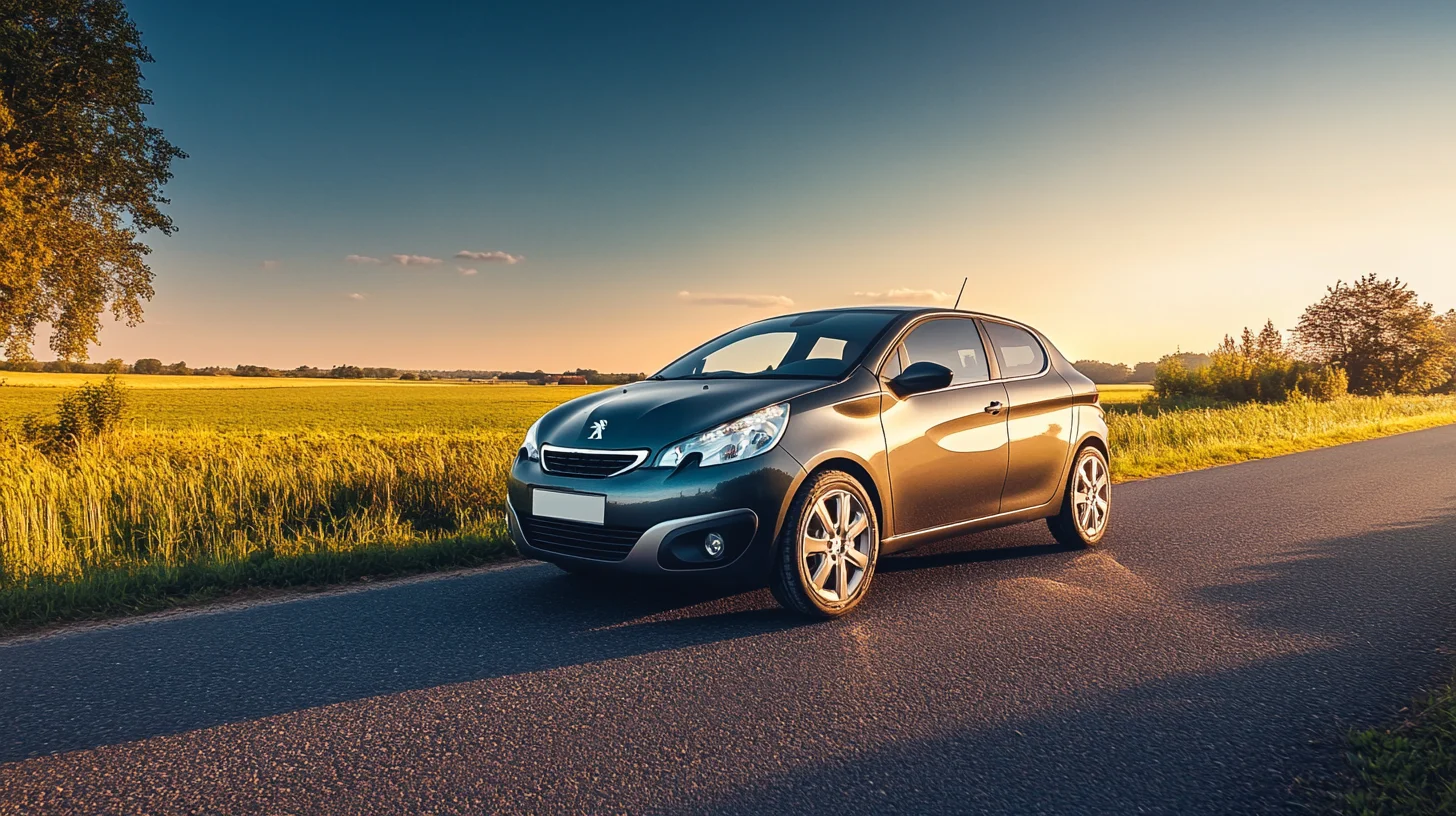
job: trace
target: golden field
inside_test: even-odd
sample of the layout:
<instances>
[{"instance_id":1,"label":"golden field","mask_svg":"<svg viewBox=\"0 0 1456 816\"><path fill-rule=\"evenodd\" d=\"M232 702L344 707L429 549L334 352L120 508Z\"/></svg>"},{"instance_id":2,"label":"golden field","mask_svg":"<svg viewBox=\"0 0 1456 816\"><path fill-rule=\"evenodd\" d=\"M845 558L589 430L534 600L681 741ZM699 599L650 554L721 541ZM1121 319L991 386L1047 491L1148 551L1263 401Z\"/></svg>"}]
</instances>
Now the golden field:
<instances>
[{"instance_id":1,"label":"golden field","mask_svg":"<svg viewBox=\"0 0 1456 816\"><path fill-rule=\"evenodd\" d=\"M550 407L596 388L191 377L130 377L131 420L124 428L66 453L43 453L20 438L19 416L49 411L62 393L43 378L72 381L72 375L5 375L0 391L0 628L148 608L260 585L325 583L373 575L479 563L511 553L503 525L504 479L525 428ZM1168 473L1456 422L1456 397L1346 398L1329 403L1305 402L1182 410L1144 409L1145 388L1105 389L1114 474L1119 480Z\"/></svg>"}]
</instances>

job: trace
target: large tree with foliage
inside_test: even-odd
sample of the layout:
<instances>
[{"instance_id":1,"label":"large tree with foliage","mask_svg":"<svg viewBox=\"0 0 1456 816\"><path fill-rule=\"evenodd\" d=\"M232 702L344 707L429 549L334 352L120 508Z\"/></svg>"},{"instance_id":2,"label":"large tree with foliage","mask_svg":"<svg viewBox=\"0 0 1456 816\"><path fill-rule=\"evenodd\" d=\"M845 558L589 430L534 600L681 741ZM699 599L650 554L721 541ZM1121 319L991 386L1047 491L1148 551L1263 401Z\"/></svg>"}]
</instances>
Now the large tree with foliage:
<instances>
[{"instance_id":1,"label":"large tree with foliage","mask_svg":"<svg viewBox=\"0 0 1456 816\"><path fill-rule=\"evenodd\" d=\"M1294 332L1301 355L1317 362L1338 366L1347 373L1350 391L1361 394L1402 393L1423 393L1441 386L1449 376L1447 368L1452 352L1430 304L1423 304L1409 287L1398 279L1381 280L1371 273L1348 285L1341 281L1328 288L1326 296L1305 310Z\"/></svg>"},{"instance_id":2,"label":"large tree with foliage","mask_svg":"<svg viewBox=\"0 0 1456 816\"><path fill-rule=\"evenodd\" d=\"M152 229L170 235L174 224L161 208L168 203L160 191L171 176L171 162L185 155L147 122L144 110L152 98L142 84L142 64L152 61L120 0L0 0L0 343L9 359L27 359L39 324L52 325L51 348L65 359L85 359L88 344L97 338L103 311L133 325L141 319L143 302L152 297L152 273L145 260L150 248L138 241L138 234Z\"/></svg>"}]
</instances>

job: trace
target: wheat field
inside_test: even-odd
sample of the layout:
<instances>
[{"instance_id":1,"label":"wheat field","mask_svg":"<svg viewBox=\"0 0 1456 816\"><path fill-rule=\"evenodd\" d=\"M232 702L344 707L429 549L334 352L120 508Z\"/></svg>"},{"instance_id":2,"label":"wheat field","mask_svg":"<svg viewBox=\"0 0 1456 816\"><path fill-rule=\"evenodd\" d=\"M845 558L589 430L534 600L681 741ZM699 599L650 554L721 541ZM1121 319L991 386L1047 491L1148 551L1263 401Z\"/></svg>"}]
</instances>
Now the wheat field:
<instances>
[{"instance_id":1,"label":"wheat field","mask_svg":"<svg viewBox=\"0 0 1456 816\"><path fill-rule=\"evenodd\" d=\"M142 609L263 585L321 584L372 575L482 563L511 553L504 531L504 482L523 432L546 409L594 388L365 383L220 389L208 378L204 388L132 388L132 420L123 429L62 454L41 452L19 437L16 416L46 410L58 397L56 388L0 386L0 629ZM1302 402L1189 410L1143 410L1143 403L1110 404L1108 413L1114 477L1122 481L1456 422L1456 397L1351 398L1330 403Z\"/></svg>"}]
</instances>

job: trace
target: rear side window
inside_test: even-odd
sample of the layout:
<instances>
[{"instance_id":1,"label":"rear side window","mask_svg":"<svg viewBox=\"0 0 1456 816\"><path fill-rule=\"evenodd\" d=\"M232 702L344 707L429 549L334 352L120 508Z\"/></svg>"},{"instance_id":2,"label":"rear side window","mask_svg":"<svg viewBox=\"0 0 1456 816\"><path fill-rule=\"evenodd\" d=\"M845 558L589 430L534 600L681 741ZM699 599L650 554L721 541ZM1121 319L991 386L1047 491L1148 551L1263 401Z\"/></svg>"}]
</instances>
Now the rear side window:
<instances>
[{"instance_id":1,"label":"rear side window","mask_svg":"<svg viewBox=\"0 0 1456 816\"><path fill-rule=\"evenodd\" d=\"M988 321L984 323L996 354L1001 376L1007 378L1037 375L1046 368L1046 355L1039 341L1030 333L1020 328L1006 324Z\"/></svg>"},{"instance_id":2,"label":"rear side window","mask_svg":"<svg viewBox=\"0 0 1456 816\"><path fill-rule=\"evenodd\" d=\"M927 361L937 363L951 370L953 376L952 385L989 380L989 369L983 343L973 320L964 318L942 318L925 322L913 329L903 342L910 365Z\"/></svg>"}]
</instances>

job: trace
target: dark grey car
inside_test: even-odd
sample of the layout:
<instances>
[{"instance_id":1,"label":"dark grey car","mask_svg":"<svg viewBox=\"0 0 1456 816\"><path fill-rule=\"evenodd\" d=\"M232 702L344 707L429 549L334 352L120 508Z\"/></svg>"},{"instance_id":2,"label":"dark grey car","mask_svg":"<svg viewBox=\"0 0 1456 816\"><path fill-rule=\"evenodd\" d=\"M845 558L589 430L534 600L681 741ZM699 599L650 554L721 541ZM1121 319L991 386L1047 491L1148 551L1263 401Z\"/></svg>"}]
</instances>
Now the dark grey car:
<instances>
[{"instance_id":1,"label":"dark grey car","mask_svg":"<svg viewBox=\"0 0 1456 816\"><path fill-rule=\"evenodd\" d=\"M805 614L828 617L850 611L867 594L879 555L974 530L1045 518L1056 540L1075 546L1095 546L1107 530L1110 495L1106 427L1096 388L1035 329L1003 318L961 311L903 308L863 308L808 312L755 322L704 344L645 381L584 396L552 409L530 429L511 470L508 507L511 536L522 553L575 572L615 570L671 576L697 575L767 582L782 605Z\"/></svg>"}]
</instances>

